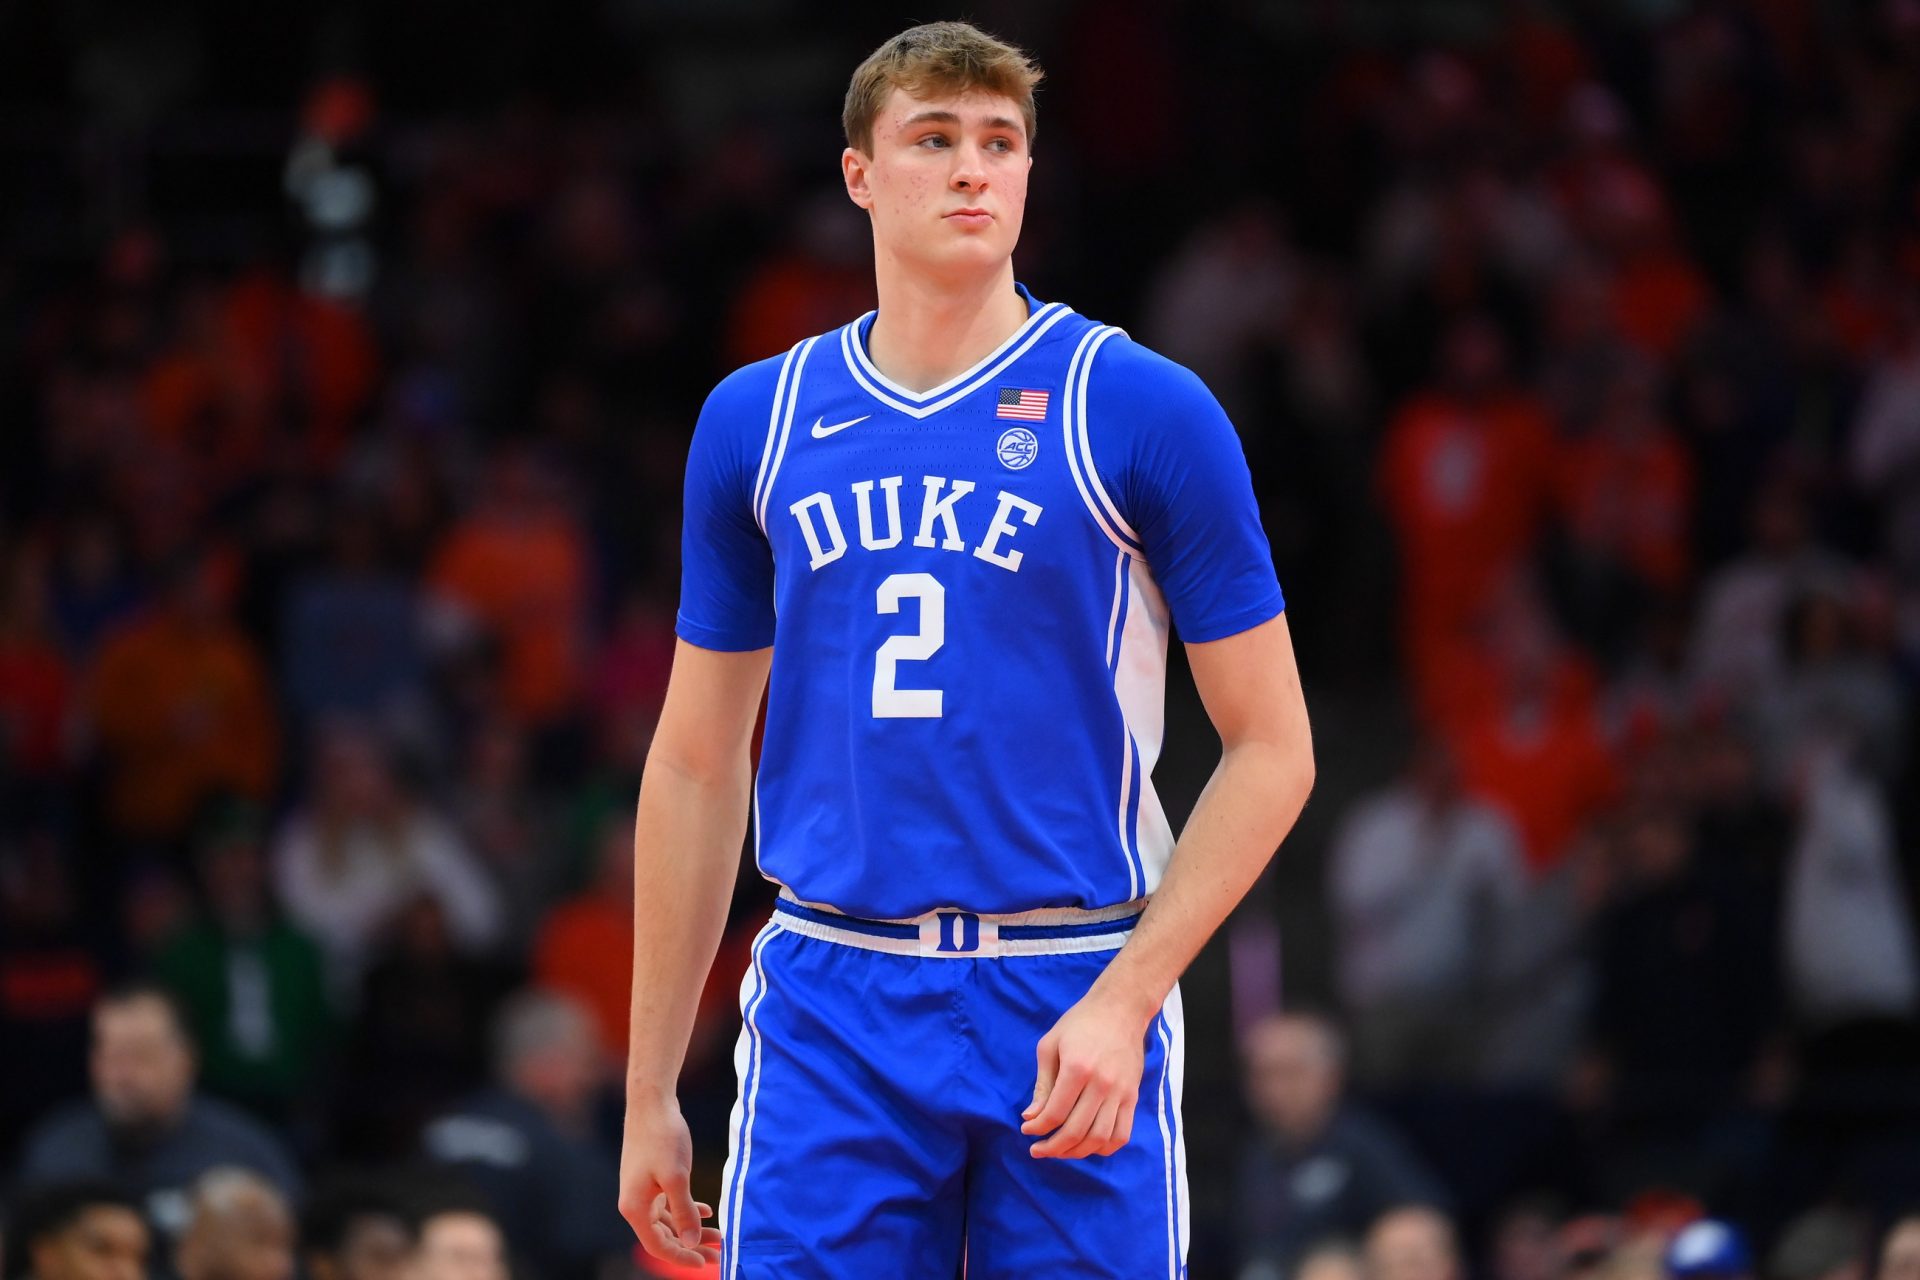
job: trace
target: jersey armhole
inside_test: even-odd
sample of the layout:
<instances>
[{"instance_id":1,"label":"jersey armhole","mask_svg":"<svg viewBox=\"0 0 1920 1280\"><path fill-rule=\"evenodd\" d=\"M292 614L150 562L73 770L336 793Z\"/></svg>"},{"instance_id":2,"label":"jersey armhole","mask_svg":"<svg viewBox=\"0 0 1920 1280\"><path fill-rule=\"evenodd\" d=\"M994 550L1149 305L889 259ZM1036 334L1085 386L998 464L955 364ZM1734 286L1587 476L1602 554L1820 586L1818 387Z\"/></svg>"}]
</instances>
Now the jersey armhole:
<instances>
[{"instance_id":1,"label":"jersey armhole","mask_svg":"<svg viewBox=\"0 0 1920 1280\"><path fill-rule=\"evenodd\" d=\"M1088 389L1094 358L1102 344L1114 337L1127 335L1115 326L1097 326L1082 336L1068 367L1061 414L1063 441L1070 471L1084 506L1104 535L1124 554L1144 561L1144 548L1138 534L1121 513L1099 475L1091 445L1087 407Z\"/></svg>"}]
</instances>

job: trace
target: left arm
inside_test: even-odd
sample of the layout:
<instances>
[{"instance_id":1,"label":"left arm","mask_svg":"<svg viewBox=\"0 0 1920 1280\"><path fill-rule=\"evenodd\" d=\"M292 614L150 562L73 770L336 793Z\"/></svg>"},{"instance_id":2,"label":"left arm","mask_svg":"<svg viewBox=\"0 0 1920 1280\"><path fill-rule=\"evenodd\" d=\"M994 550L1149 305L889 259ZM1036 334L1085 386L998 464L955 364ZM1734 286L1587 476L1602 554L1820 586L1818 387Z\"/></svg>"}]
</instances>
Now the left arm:
<instances>
[{"instance_id":1,"label":"left arm","mask_svg":"<svg viewBox=\"0 0 1920 1280\"><path fill-rule=\"evenodd\" d=\"M1224 748L1221 759L1195 806L1162 881L1128 941L1083 998L1067 1011L1039 1043L1036 1087L1021 1132L1045 1138L1031 1147L1033 1156L1074 1158L1117 1151L1128 1142L1141 1081L1147 1031L1181 972L1247 892L1299 815L1315 778L1309 726L1285 613L1238 634L1186 646L1196 686Z\"/></svg>"}]
</instances>

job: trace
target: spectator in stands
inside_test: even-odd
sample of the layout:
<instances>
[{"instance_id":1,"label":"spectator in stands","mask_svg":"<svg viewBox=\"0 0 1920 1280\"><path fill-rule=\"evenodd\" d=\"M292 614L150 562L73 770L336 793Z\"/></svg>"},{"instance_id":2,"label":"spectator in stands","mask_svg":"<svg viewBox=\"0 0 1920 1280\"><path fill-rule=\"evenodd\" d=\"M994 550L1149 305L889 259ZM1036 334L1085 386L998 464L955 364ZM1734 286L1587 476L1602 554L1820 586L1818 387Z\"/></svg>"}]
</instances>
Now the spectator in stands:
<instances>
[{"instance_id":1,"label":"spectator in stands","mask_svg":"<svg viewBox=\"0 0 1920 1280\"><path fill-rule=\"evenodd\" d=\"M244 801L232 801L211 809L195 842L195 865L206 911L164 945L156 961L156 973L181 1000L200 1051L201 1079L209 1089L282 1123L292 1117L325 1063L335 1021L327 992L321 953L313 941L281 916L268 894L264 853L264 814Z\"/></svg>"},{"instance_id":2,"label":"spectator in stands","mask_svg":"<svg viewBox=\"0 0 1920 1280\"><path fill-rule=\"evenodd\" d=\"M277 777L279 742L269 675L251 640L229 617L209 561L189 558L170 567L160 605L105 638L89 679L89 709L106 774L108 811L113 829L124 838L170 851L185 839L202 803L228 792L264 801Z\"/></svg>"},{"instance_id":3,"label":"spectator in stands","mask_svg":"<svg viewBox=\"0 0 1920 1280\"><path fill-rule=\"evenodd\" d=\"M349 1008L378 944L416 895L428 895L438 904L457 949L483 952L500 938L505 922L496 891L449 821L419 798L401 781L390 749L370 728L339 721L322 730L315 748L315 776L311 801L296 811L274 841L271 857L275 889L290 918L315 938L327 952L331 981Z\"/></svg>"},{"instance_id":4,"label":"spectator in stands","mask_svg":"<svg viewBox=\"0 0 1920 1280\"><path fill-rule=\"evenodd\" d=\"M116 1179L141 1197L151 1222L170 1240L189 1220L189 1188L200 1175L218 1166L235 1165L261 1173L290 1198L298 1193L301 1178L278 1138L236 1108L194 1092L195 1054L184 1018L170 993L156 986L135 983L106 993L95 1006L90 1067L94 1099L74 1104L47 1117L26 1140L19 1176L23 1182L89 1177Z\"/></svg>"},{"instance_id":5,"label":"spectator in stands","mask_svg":"<svg viewBox=\"0 0 1920 1280\"><path fill-rule=\"evenodd\" d=\"M498 641L502 648L504 709L525 727L550 727L574 708L584 664L590 561L585 537L569 507L559 481L531 452L516 450L504 454L493 466L482 501L448 533L428 572L431 588L442 606L452 609Z\"/></svg>"},{"instance_id":6,"label":"spectator in stands","mask_svg":"<svg viewBox=\"0 0 1920 1280\"><path fill-rule=\"evenodd\" d=\"M1410 767L1399 782L1350 809L1334 842L1330 872L1333 911L1338 922L1341 991L1353 1031L1354 1076L1372 1086L1402 1084L1409 1076L1469 1078L1476 1068L1485 998L1498 977L1489 968L1499 959L1489 940L1499 937L1527 891L1519 838L1501 812L1464 793L1456 760L1445 741L1429 736L1416 745Z\"/></svg>"},{"instance_id":7,"label":"spectator in stands","mask_svg":"<svg viewBox=\"0 0 1920 1280\"><path fill-rule=\"evenodd\" d=\"M1787 782L1787 772L1817 738L1838 738L1850 744L1854 764L1882 788L1893 785L1901 776L1908 736L1908 723L1900 683L1890 663L1863 644L1857 611L1837 583L1812 584L1791 598L1781 619L1784 638L1778 677L1756 691L1750 703L1751 739L1765 747L1764 769L1777 786Z\"/></svg>"},{"instance_id":8,"label":"spectator in stands","mask_svg":"<svg viewBox=\"0 0 1920 1280\"><path fill-rule=\"evenodd\" d=\"M300 1222L301 1261L310 1280L405 1280L415 1245L413 1222L396 1197L366 1183L341 1182L318 1188L309 1198Z\"/></svg>"},{"instance_id":9,"label":"spectator in stands","mask_svg":"<svg viewBox=\"0 0 1920 1280\"><path fill-rule=\"evenodd\" d=\"M23 1190L6 1225L4 1264L0 1270L9 1280L146 1280L153 1238L136 1198L113 1182L90 1180L54 1182Z\"/></svg>"},{"instance_id":10,"label":"spectator in stands","mask_svg":"<svg viewBox=\"0 0 1920 1280\"><path fill-rule=\"evenodd\" d=\"M604 817L594 840L595 876L585 891L556 905L544 918L531 955L534 980L542 986L576 999L591 1013L607 1062L623 1061L627 1048L631 978L616 972L620 956L631 957L633 941L633 817L630 807Z\"/></svg>"},{"instance_id":11,"label":"spectator in stands","mask_svg":"<svg viewBox=\"0 0 1920 1280\"><path fill-rule=\"evenodd\" d=\"M1257 1127L1241 1156L1236 1222L1243 1264L1260 1262L1289 1271L1311 1245L1332 1234L1358 1235L1378 1215L1394 1205L1444 1203L1445 1195L1417 1157L1381 1122L1344 1099L1345 1050L1339 1032L1326 1019L1308 1015L1274 1015L1252 1026L1243 1040L1247 1092Z\"/></svg>"},{"instance_id":12,"label":"spectator in stands","mask_svg":"<svg viewBox=\"0 0 1920 1280\"><path fill-rule=\"evenodd\" d=\"M595 1109L606 1082L605 1063L589 1011L571 998L528 988L509 999L496 1016L493 1029L494 1084L458 1104L425 1127L422 1144L428 1157L456 1168L497 1207L497 1219L513 1250L547 1280L591 1280L600 1264L631 1252L632 1232L614 1207L618 1197L617 1158L595 1135Z\"/></svg>"},{"instance_id":13,"label":"spectator in stands","mask_svg":"<svg viewBox=\"0 0 1920 1280\"><path fill-rule=\"evenodd\" d=\"M509 1280L508 1258L505 1239L493 1218L475 1207L440 1207L426 1213L420 1221L417 1247L410 1272L411 1280Z\"/></svg>"},{"instance_id":14,"label":"spectator in stands","mask_svg":"<svg viewBox=\"0 0 1920 1280\"><path fill-rule=\"evenodd\" d=\"M1366 1233L1363 1255L1366 1280L1461 1280L1463 1269L1456 1233L1450 1219L1427 1204L1395 1207L1378 1216Z\"/></svg>"},{"instance_id":15,"label":"spectator in stands","mask_svg":"<svg viewBox=\"0 0 1920 1280\"><path fill-rule=\"evenodd\" d=\"M191 1217L176 1247L175 1260L179 1280L292 1280L294 1273L295 1224L287 1202L272 1184L247 1169L224 1167L208 1171L195 1182L191 1196Z\"/></svg>"},{"instance_id":16,"label":"spectator in stands","mask_svg":"<svg viewBox=\"0 0 1920 1280\"><path fill-rule=\"evenodd\" d=\"M1804 1213L1785 1225L1769 1253L1766 1269L1767 1280L1865 1280L1870 1272L1870 1234L1866 1218L1857 1212L1833 1206L1819 1206Z\"/></svg>"}]
</instances>

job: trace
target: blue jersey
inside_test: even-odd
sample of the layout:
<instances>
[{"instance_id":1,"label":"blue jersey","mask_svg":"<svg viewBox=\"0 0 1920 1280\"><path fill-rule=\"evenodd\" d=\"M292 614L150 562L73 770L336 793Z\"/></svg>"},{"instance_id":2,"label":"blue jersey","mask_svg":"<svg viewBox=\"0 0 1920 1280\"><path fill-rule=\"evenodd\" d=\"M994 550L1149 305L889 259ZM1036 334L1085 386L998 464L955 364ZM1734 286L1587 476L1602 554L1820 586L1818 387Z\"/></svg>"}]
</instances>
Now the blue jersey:
<instances>
[{"instance_id":1,"label":"blue jersey","mask_svg":"<svg viewBox=\"0 0 1920 1280\"><path fill-rule=\"evenodd\" d=\"M1039 305L1022 289L1031 310L1025 325L975 368L930 391L913 393L882 376L865 351L873 314L728 376L707 399L694 434L686 471L679 636L709 650L773 649L763 749L754 790L756 854L761 872L802 899L871 918L907 918L944 906L985 913L1115 905L1153 892L1175 842L1150 778L1162 744L1165 658L1170 625L1189 643L1225 638L1272 618L1284 608L1237 435L1216 401L1192 373L1059 303Z\"/></svg>"}]
</instances>

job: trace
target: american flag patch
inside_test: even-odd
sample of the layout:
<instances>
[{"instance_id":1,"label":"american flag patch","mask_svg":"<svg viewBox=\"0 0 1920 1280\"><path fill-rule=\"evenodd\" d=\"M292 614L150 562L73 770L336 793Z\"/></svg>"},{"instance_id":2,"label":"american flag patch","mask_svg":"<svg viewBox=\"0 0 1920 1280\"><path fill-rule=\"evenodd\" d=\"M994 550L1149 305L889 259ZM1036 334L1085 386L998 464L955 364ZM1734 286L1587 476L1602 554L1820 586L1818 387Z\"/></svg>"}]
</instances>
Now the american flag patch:
<instances>
[{"instance_id":1,"label":"american flag patch","mask_svg":"<svg viewBox=\"0 0 1920 1280\"><path fill-rule=\"evenodd\" d=\"M999 389L996 418L1043 421L1046 416L1050 395L1050 391L1004 387Z\"/></svg>"}]
</instances>

